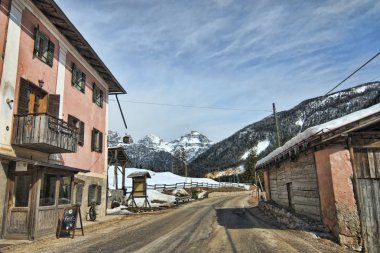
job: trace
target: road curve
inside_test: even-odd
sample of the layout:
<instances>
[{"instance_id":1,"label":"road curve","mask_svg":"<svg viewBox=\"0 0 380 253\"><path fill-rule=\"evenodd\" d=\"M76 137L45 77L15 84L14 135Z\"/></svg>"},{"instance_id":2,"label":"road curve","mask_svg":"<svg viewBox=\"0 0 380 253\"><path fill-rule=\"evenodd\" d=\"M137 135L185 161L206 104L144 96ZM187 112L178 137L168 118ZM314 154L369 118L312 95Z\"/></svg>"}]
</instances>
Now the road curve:
<instances>
[{"instance_id":1,"label":"road curve","mask_svg":"<svg viewBox=\"0 0 380 253\"><path fill-rule=\"evenodd\" d=\"M260 211L254 207L249 207L247 203L248 194L238 196L216 197L184 205L177 209L154 215L145 215L126 219L112 225L87 233L85 237L78 236L73 240L69 239L51 240L47 242L39 242L31 244L26 247L17 249L11 252L92 252L139 252L143 253L158 252L270 252L349 252L329 241L317 238L312 234L307 232L294 230L282 230L277 227Z\"/></svg>"}]
</instances>

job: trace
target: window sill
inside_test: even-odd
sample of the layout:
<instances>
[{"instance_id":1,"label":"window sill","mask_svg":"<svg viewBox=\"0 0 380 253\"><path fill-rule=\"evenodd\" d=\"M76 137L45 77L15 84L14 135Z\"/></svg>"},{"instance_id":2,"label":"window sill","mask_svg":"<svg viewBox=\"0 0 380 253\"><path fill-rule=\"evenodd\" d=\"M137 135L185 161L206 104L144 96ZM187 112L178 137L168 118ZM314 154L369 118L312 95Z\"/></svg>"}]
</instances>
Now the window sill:
<instances>
[{"instance_id":1,"label":"window sill","mask_svg":"<svg viewBox=\"0 0 380 253\"><path fill-rule=\"evenodd\" d=\"M38 59L45 64L51 67L52 69L53 65L54 64L50 64L47 62L41 57L35 54L34 53L34 58L37 58Z\"/></svg>"}]
</instances>

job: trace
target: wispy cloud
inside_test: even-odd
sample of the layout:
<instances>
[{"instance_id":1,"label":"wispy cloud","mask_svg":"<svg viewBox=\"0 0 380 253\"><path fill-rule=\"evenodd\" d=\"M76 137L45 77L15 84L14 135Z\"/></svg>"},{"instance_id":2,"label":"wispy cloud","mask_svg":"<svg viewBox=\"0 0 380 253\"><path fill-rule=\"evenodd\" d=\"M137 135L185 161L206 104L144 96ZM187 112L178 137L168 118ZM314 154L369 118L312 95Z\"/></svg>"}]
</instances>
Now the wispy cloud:
<instances>
[{"instance_id":1,"label":"wispy cloud","mask_svg":"<svg viewBox=\"0 0 380 253\"><path fill-rule=\"evenodd\" d=\"M207 106L261 109L270 109L272 102L276 101L279 110L288 109L304 99L323 94L379 50L380 30L380 2L375 0L283 1L204 0L186 1L165 0L161 1L133 0L90 1L58 0L59 4L73 22L84 35L129 92L125 99L166 103ZM215 140L219 141L248 124L260 119L268 114L264 112L241 112L176 108L123 103L129 125L129 131L136 139L151 132L170 140L193 129L201 131ZM378 59L341 87L347 87L371 80L379 75L380 60ZM111 100L111 128L122 131L122 124L115 105Z\"/></svg>"}]
</instances>

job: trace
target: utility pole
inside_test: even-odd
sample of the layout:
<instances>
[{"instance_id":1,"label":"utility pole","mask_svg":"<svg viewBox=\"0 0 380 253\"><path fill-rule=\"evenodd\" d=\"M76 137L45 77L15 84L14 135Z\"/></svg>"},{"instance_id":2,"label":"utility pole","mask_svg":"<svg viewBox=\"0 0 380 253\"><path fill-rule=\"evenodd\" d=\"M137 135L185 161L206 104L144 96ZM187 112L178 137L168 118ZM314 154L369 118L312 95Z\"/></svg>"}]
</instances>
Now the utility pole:
<instances>
[{"instance_id":1,"label":"utility pole","mask_svg":"<svg viewBox=\"0 0 380 253\"><path fill-rule=\"evenodd\" d=\"M273 107L273 111L275 123L276 130L277 142L278 147L282 146L281 145L280 140L280 135L279 131L278 120L277 116L275 103L272 103Z\"/></svg>"}]
</instances>

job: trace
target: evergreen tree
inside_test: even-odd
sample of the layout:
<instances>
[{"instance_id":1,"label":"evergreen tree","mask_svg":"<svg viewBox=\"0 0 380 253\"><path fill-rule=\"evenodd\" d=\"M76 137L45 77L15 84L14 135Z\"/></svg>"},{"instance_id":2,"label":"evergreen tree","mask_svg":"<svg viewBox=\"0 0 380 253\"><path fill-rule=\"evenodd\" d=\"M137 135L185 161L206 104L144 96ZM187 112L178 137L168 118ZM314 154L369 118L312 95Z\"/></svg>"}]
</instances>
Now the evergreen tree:
<instances>
[{"instance_id":1,"label":"evergreen tree","mask_svg":"<svg viewBox=\"0 0 380 253\"><path fill-rule=\"evenodd\" d=\"M256 169L257 157L256 150L252 148L248 157L245 161L244 168L245 166L245 171L242 176L243 180L250 183L254 184L255 182L255 175Z\"/></svg>"},{"instance_id":2,"label":"evergreen tree","mask_svg":"<svg viewBox=\"0 0 380 253\"><path fill-rule=\"evenodd\" d=\"M174 172L175 174L184 176L185 175L185 171L186 155L184 148L181 146L177 146L174 152L174 163L173 161Z\"/></svg>"}]
</instances>

